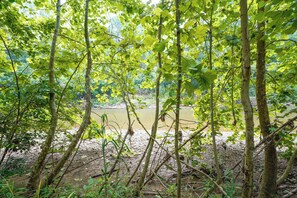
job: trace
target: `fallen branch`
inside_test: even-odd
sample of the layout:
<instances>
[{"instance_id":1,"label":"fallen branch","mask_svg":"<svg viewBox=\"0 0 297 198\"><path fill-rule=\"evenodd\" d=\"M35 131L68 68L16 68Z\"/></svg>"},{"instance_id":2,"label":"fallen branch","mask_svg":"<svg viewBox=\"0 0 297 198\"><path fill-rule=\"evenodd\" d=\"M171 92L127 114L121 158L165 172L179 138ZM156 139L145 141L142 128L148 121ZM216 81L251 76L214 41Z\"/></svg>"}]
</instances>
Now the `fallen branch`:
<instances>
[{"instance_id":1,"label":"fallen branch","mask_svg":"<svg viewBox=\"0 0 297 198\"><path fill-rule=\"evenodd\" d=\"M142 194L145 195L155 195L158 196L156 195L160 196L161 195L165 196L168 194L158 191L142 191Z\"/></svg>"},{"instance_id":2,"label":"fallen branch","mask_svg":"<svg viewBox=\"0 0 297 198\"><path fill-rule=\"evenodd\" d=\"M207 174L200 170L190 165L183 161L181 161L181 163L188 167L189 168L190 168L198 172L206 177L213 182L222 193L228 198L229 198L229 197L222 187ZM167 151L164 149L167 153L167 155L166 159L169 158L167 159L171 158L175 159L175 157ZM190 141L190 138L180 146L179 149L186 144L186 142ZM148 180L152 178L152 176L143 184L145 185L148 181ZM154 171L154 176L156 173L156 171ZM205 129L207 126L206 124ZM197 133L196 131L195 135ZM204 130L199 130L202 131ZM193 136L192 137L193 139Z\"/></svg>"},{"instance_id":3,"label":"fallen branch","mask_svg":"<svg viewBox=\"0 0 297 198\"><path fill-rule=\"evenodd\" d=\"M290 119L281 126L274 131L263 139L262 141L257 144L254 148L254 150L258 149L261 145L270 140L276 135L283 129L288 125L289 125L296 120L297 120L297 116L294 117Z\"/></svg>"},{"instance_id":4,"label":"fallen branch","mask_svg":"<svg viewBox=\"0 0 297 198\"><path fill-rule=\"evenodd\" d=\"M291 197L296 194L297 194L297 187L282 197L283 198L287 198Z\"/></svg>"},{"instance_id":5,"label":"fallen branch","mask_svg":"<svg viewBox=\"0 0 297 198\"><path fill-rule=\"evenodd\" d=\"M99 156L101 157L97 157L85 163L83 163L83 164L73 168L73 169L67 171L65 174L67 174L82 167L91 163L99 159L103 158L103 156Z\"/></svg>"},{"instance_id":6,"label":"fallen branch","mask_svg":"<svg viewBox=\"0 0 297 198\"><path fill-rule=\"evenodd\" d=\"M289 125L296 120L297 120L297 116L294 117L290 119L281 126L274 131L274 132L267 136L254 147L254 151L258 149L260 146L268 141L269 141L283 129L288 125ZM231 170L233 170L242 162L242 158L241 160L239 160ZM259 152L254 155L254 157L258 155L263 151L265 147L263 147ZM293 131L295 129L294 127Z\"/></svg>"},{"instance_id":7,"label":"fallen branch","mask_svg":"<svg viewBox=\"0 0 297 198\"><path fill-rule=\"evenodd\" d=\"M113 169L104 173L98 174L91 177L91 178L95 178L103 176L112 174L112 173L117 171L120 169Z\"/></svg>"},{"instance_id":8,"label":"fallen branch","mask_svg":"<svg viewBox=\"0 0 297 198\"><path fill-rule=\"evenodd\" d=\"M179 147L179 149L183 148L186 144L199 134L205 129L207 128L208 124L206 124L203 128L196 132L188 139L182 144ZM168 153L168 152L165 148L165 152L167 152L167 154L164 159L160 164L159 166L155 168L154 173L157 173L160 168L172 157L172 155ZM148 179L144 182L144 186L145 185L154 177L154 174L150 175ZM158 143L155 139L154 141L156 141Z\"/></svg>"},{"instance_id":9,"label":"fallen branch","mask_svg":"<svg viewBox=\"0 0 297 198\"><path fill-rule=\"evenodd\" d=\"M187 167L192 169L198 172L206 177L213 182L222 193L228 198L229 198L229 197L222 187L207 174L200 170L188 164L183 161L181 161L181 163L187 166Z\"/></svg>"}]
</instances>

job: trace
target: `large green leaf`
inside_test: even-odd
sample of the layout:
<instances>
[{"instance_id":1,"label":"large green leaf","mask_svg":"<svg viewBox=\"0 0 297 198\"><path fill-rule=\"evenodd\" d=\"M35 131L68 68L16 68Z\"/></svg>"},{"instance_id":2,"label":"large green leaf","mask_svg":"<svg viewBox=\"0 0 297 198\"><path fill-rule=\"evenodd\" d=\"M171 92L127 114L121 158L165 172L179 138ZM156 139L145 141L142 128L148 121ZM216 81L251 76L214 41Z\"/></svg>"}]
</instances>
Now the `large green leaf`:
<instances>
[{"instance_id":1,"label":"large green leaf","mask_svg":"<svg viewBox=\"0 0 297 198\"><path fill-rule=\"evenodd\" d=\"M165 43L163 42L158 42L160 43L156 43L153 48L153 51L158 52L163 52L165 49Z\"/></svg>"}]
</instances>

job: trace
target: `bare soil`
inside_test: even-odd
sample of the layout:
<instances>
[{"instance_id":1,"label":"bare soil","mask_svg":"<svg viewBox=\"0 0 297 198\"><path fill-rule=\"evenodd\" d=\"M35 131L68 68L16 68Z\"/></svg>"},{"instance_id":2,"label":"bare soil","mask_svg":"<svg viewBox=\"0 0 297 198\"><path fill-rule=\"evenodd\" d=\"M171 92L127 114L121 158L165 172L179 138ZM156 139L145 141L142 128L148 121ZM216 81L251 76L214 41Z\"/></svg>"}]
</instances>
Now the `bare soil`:
<instances>
[{"instance_id":1,"label":"bare soil","mask_svg":"<svg viewBox=\"0 0 297 198\"><path fill-rule=\"evenodd\" d=\"M103 177L103 165L102 140L99 139L83 140L70 166L67 168L66 173L59 186L74 186L81 188L88 183L89 179ZM217 137L219 154L221 161L221 169L225 175L223 188L235 191L234 198L240 195L242 179L242 171L241 162L237 167L236 164L242 159L244 152L244 141L239 141L234 144L227 142L227 138L233 133L225 132ZM129 177L135 169L147 145L149 137L144 130L137 130L132 137L129 137L126 142L127 146L117 166L116 171L113 175L118 175L123 181ZM170 159L156 174L159 177L154 177L144 188L141 197L155 197L160 193L164 197L171 197L170 190L170 186L174 186L176 175L176 167L174 159ZM193 156L193 153L188 153L190 145L186 146L182 151L182 158L183 162L190 164L198 169L215 178L213 154L212 145L205 143L201 151L201 156ZM205 193L207 185L212 183L198 172L183 165L183 197L199 197ZM165 157L168 153L173 153L173 132L167 133L164 131L159 131L157 140L168 152L163 151L156 143L151 161L149 175L153 174L153 170ZM295 160L293 170L283 184L279 186L278 195L281 197L297 187L297 160ZM37 156L40 150L39 147L34 147L29 152L23 153L15 153L11 155L11 159L21 158L25 160L25 166L29 170ZM263 155L262 153L255 158L254 191L255 198L256 197L259 187L261 173L263 169ZM117 153L114 145L110 143L105 149L106 161L109 164L107 168L109 170L116 158ZM25 174L11 177L17 187L25 187L30 171ZM46 171L50 169L55 164L62 154L57 152L49 155L47 160ZM64 137L55 142L55 148L61 152L66 148L67 142L67 138ZM280 158L279 167L279 175L283 172L286 167L286 161ZM183 140L189 139L189 133L183 133ZM216 189L214 193L221 197L219 191ZM138 175L132 180L132 184L136 182ZM142 171L142 163L138 172ZM290 197L297 197L296 194Z\"/></svg>"}]
</instances>

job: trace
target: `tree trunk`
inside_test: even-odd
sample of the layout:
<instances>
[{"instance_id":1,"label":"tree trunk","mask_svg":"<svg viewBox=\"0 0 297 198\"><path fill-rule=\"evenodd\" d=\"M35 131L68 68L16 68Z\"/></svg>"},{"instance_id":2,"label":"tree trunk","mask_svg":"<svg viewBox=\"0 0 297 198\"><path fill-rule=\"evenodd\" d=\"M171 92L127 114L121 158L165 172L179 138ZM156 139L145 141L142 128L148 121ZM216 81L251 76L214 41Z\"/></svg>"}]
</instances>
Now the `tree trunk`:
<instances>
[{"instance_id":1,"label":"tree trunk","mask_svg":"<svg viewBox=\"0 0 297 198\"><path fill-rule=\"evenodd\" d=\"M260 127L263 138L266 138L270 133L270 123L269 112L267 102L266 91L265 68L265 60L266 52L264 34L265 36L265 21L261 22L258 22L257 52L257 61L256 92L257 106L258 110ZM273 140L265 142L264 159L264 172L262 178L259 197L264 198L271 198L276 196L277 190L276 179L277 181L277 155L275 143L274 138L271 139ZM264 13L264 7L258 8L258 13Z\"/></svg>"},{"instance_id":2,"label":"tree trunk","mask_svg":"<svg viewBox=\"0 0 297 198\"><path fill-rule=\"evenodd\" d=\"M57 164L44 183L44 185L50 185L53 181L54 179L63 167L66 162L71 155L80 139L85 130L88 126L90 124L91 108L92 104L91 103L91 95L90 80L90 76L92 65L92 60L90 48L89 34L88 31L88 18L89 4L89 0L86 0L85 14L84 29L84 33L86 45L87 55L87 64L85 76L85 94L86 92L85 99L86 103L85 110L85 114L82 122L76 134L74 139L73 139L64 155L62 157Z\"/></svg>"},{"instance_id":3,"label":"tree trunk","mask_svg":"<svg viewBox=\"0 0 297 198\"><path fill-rule=\"evenodd\" d=\"M214 83L211 83L210 94L210 106L211 126L211 132L213 148L213 151L215 163L215 167L217 175L217 182L220 183L221 183L222 178L222 174L220 168L218 153L216 141L215 121L214 120L214 108L215 110L214 103ZM212 27L213 21L213 12L215 1L212 1L212 5L211 12L209 27L209 51L209 67L211 71L213 68L213 61L212 57L213 47L213 38L212 31L213 25Z\"/></svg>"},{"instance_id":4,"label":"tree trunk","mask_svg":"<svg viewBox=\"0 0 297 198\"><path fill-rule=\"evenodd\" d=\"M174 140L176 161L177 165L177 177L176 181L177 187L177 197L180 198L181 196L181 164L179 154L179 133L180 109L181 95L182 75L181 55L180 34L180 9L179 11L180 0L175 0L176 12L176 34L177 60L177 65L178 69L177 80L176 100L175 119L175 136Z\"/></svg>"},{"instance_id":5,"label":"tree trunk","mask_svg":"<svg viewBox=\"0 0 297 198\"><path fill-rule=\"evenodd\" d=\"M60 23L60 17L61 9L60 0L57 0L56 8L57 10L56 22L55 29L52 42L50 55L49 70L49 85L50 91L49 96L50 114L51 112L50 128L48 132L48 134L45 141L42 146L41 151L35 164L33 168L28 182L28 186L27 187L32 190L36 189L39 183L41 173L43 168L44 162L49 151L53 140L57 125L58 120L57 107L56 109L55 98L55 89L54 91L55 82L54 61L55 57L56 45Z\"/></svg>"},{"instance_id":6,"label":"tree trunk","mask_svg":"<svg viewBox=\"0 0 297 198\"><path fill-rule=\"evenodd\" d=\"M161 74L162 63L162 59L161 52L158 52L158 64L159 66L158 71L158 75L156 81L156 90L155 103L156 105L154 122L152 127L150 140L149 141L149 145L144 165L143 170L138 181L138 190L137 188L138 193L140 192L143 186L146 174L147 173L150 160L154 145L154 141L156 137L158 125L159 113L159 109L160 104L159 100L160 90L160 81L162 73ZM162 25L163 19L161 14L160 16L158 32L158 39L160 43L163 40L161 39L162 33ZM164 5L164 0L162 0L162 9Z\"/></svg>"},{"instance_id":7,"label":"tree trunk","mask_svg":"<svg viewBox=\"0 0 297 198\"><path fill-rule=\"evenodd\" d=\"M254 138L254 133L253 112L251 102L249 96L249 86L251 73L250 60L250 44L248 34L248 17L247 0L240 0L241 23L241 27L242 49L242 75L241 96L241 100L243 107L244 111L245 123L245 133L246 137L245 142L246 144L245 149L243 170L244 172L244 177L242 195L243 198L248 198L252 197L253 181L253 160Z\"/></svg>"}]
</instances>

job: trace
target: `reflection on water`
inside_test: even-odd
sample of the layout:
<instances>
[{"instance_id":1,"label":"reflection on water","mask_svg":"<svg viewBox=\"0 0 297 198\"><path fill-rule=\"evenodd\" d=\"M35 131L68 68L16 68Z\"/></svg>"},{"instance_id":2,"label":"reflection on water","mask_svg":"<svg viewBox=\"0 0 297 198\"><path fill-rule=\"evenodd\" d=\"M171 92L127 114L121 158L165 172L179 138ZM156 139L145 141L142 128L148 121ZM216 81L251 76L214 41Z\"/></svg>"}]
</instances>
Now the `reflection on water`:
<instances>
[{"instance_id":1,"label":"reflection on water","mask_svg":"<svg viewBox=\"0 0 297 198\"><path fill-rule=\"evenodd\" d=\"M126 109L120 108L115 108L103 109L95 108L97 109L93 109L92 118L96 120L99 124L101 122L100 117L98 117L105 113L108 116L109 124L115 126L117 122L117 124L119 128L123 129L127 128L128 124ZM155 112L155 108L146 108L142 109L138 109L137 112L138 116L145 127L149 130L150 130L154 121ZM193 128L196 126L192 108L186 107L181 109L180 114L181 126L185 129L188 127ZM173 120L175 117L174 112L170 112L166 117L165 122L163 122L159 121L159 129L164 129L165 130L169 128L172 124ZM136 119L132 114L131 116L131 120L134 121L133 128L135 130L141 130L143 129Z\"/></svg>"}]
</instances>

